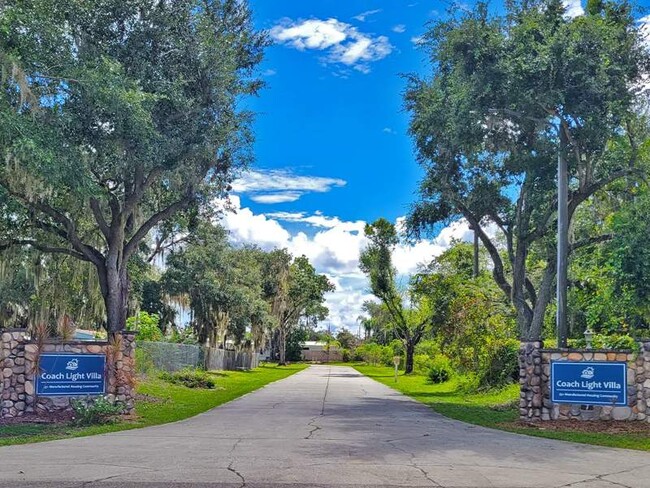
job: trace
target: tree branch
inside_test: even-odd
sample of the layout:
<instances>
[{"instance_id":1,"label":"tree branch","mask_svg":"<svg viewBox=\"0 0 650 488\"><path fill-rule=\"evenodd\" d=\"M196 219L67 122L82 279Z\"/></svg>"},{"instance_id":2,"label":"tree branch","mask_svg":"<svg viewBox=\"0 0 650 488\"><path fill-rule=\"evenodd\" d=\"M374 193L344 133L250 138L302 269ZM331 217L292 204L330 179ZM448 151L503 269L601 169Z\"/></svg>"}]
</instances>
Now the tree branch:
<instances>
[{"instance_id":1,"label":"tree branch","mask_svg":"<svg viewBox=\"0 0 650 488\"><path fill-rule=\"evenodd\" d=\"M134 190L125 201L122 211L123 216L126 217L133 211L138 203L142 198L147 189L153 184L158 177L162 174L163 170L161 167L154 167L141 184L138 180L134 182ZM136 173L136 180L140 179L139 178Z\"/></svg>"},{"instance_id":2,"label":"tree branch","mask_svg":"<svg viewBox=\"0 0 650 488\"><path fill-rule=\"evenodd\" d=\"M537 294L535 288L533 284L527 276L525 279L525 286L531 301L532 307L534 310L537 300Z\"/></svg>"},{"instance_id":3,"label":"tree branch","mask_svg":"<svg viewBox=\"0 0 650 488\"><path fill-rule=\"evenodd\" d=\"M502 260L497 248L484 231L475 215L461 202L455 201L454 203L478 234L483 244L490 255L494 265L493 274L495 280L498 285L508 297L512 298L512 287L506 278Z\"/></svg>"},{"instance_id":4,"label":"tree branch","mask_svg":"<svg viewBox=\"0 0 650 488\"><path fill-rule=\"evenodd\" d=\"M613 234L604 234L602 235L596 236L580 240L574 243L569 246L569 254L580 248L592 245L599 243L605 242L613 238Z\"/></svg>"},{"instance_id":5,"label":"tree branch","mask_svg":"<svg viewBox=\"0 0 650 488\"><path fill-rule=\"evenodd\" d=\"M75 250L82 254L87 260L98 266L103 265L103 256L98 250L91 246L83 243L77 234L74 222L62 213L47 204L36 201L31 201L23 195L12 190L6 182L0 182L8 193L19 200L27 207L40 212L50 217L56 222L60 223L65 229L65 236L60 236L70 242Z\"/></svg>"},{"instance_id":6,"label":"tree branch","mask_svg":"<svg viewBox=\"0 0 650 488\"><path fill-rule=\"evenodd\" d=\"M642 171L636 168L627 168L611 173L609 176L591 184L573 193L569 202L569 220L571 218L578 206L592 195L606 186L623 177L635 175L641 178L645 176Z\"/></svg>"},{"instance_id":7,"label":"tree branch","mask_svg":"<svg viewBox=\"0 0 650 488\"><path fill-rule=\"evenodd\" d=\"M151 229L157 225L161 221L170 217L177 212L186 208L191 204L194 198L192 190L190 188L186 195L181 199L170 205L161 211L153 215L138 229L125 246L123 256L124 261L127 262L136 249L139 243L144 239Z\"/></svg>"},{"instance_id":8,"label":"tree branch","mask_svg":"<svg viewBox=\"0 0 650 488\"><path fill-rule=\"evenodd\" d=\"M187 241L190 235L186 235L176 240L172 239L169 243L165 243L163 239L162 241L157 241L154 249L146 260L149 263L162 251L172 248L176 245Z\"/></svg>"},{"instance_id":9,"label":"tree branch","mask_svg":"<svg viewBox=\"0 0 650 488\"><path fill-rule=\"evenodd\" d=\"M60 223L65 226L67 233L67 238L74 248L86 257L88 261L90 261L97 265L102 265L101 253L93 247L83 243L76 232L76 228L73 222L63 214L52 207L46 204L38 202L28 202L29 205L49 216Z\"/></svg>"},{"instance_id":10,"label":"tree branch","mask_svg":"<svg viewBox=\"0 0 650 488\"><path fill-rule=\"evenodd\" d=\"M88 258L82 254L72 249L45 245L33 240L23 239L25 240L14 240L0 243L0 251L3 251L12 247L23 246L30 246L42 252L51 253L56 253L65 254L84 261L91 262Z\"/></svg>"},{"instance_id":11,"label":"tree branch","mask_svg":"<svg viewBox=\"0 0 650 488\"><path fill-rule=\"evenodd\" d=\"M108 242L110 234L110 228L103 215L99 202L95 197L90 197L90 207L100 230L104 236L107 242Z\"/></svg>"}]
</instances>

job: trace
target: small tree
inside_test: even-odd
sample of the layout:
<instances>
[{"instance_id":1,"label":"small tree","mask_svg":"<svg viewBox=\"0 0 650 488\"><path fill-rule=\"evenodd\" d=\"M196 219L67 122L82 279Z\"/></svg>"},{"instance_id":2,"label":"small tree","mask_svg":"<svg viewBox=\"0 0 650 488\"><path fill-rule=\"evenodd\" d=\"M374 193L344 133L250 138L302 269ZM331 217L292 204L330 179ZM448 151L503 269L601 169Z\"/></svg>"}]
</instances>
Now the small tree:
<instances>
[{"instance_id":1,"label":"small tree","mask_svg":"<svg viewBox=\"0 0 650 488\"><path fill-rule=\"evenodd\" d=\"M289 332L298 326L301 318L317 320L323 320L330 311L323 305L325 293L333 291L335 288L325 275L318 274L305 256L299 256L290 263L291 255L285 250L276 250L269 256L268 269L276 271L264 273L267 277L266 290L267 296L272 306L272 313L276 320L278 342L279 362L282 365L286 364L286 345Z\"/></svg>"},{"instance_id":2,"label":"small tree","mask_svg":"<svg viewBox=\"0 0 650 488\"><path fill-rule=\"evenodd\" d=\"M414 297L407 297L403 291L399 290L396 280L396 271L392 264L392 251L399 241L394 225L384 219L379 219L373 223L365 226L365 234L370 242L365 250L361 252L360 263L360 268L369 278L372 293L379 299L386 308L391 318L390 327L403 344L406 352L405 371L408 374L413 372L413 359L415 348L431 326L431 317L426 298L418 299ZM406 298L410 298L410 306L405 306Z\"/></svg>"},{"instance_id":3,"label":"small tree","mask_svg":"<svg viewBox=\"0 0 650 488\"><path fill-rule=\"evenodd\" d=\"M339 331L336 338L342 348L350 350L357 346L357 337L355 337L348 329L344 329Z\"/></svg>"}]
</instances>

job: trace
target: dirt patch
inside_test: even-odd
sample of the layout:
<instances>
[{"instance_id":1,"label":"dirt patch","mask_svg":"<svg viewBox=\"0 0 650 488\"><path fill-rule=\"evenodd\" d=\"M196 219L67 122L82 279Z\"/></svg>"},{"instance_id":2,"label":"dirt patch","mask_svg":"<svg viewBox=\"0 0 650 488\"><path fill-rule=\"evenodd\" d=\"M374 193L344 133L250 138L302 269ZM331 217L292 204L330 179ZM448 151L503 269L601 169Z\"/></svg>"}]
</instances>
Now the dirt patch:
<instances>
[{"instance_id":1,"label":"dirt patch","mask_svg":"<svg viewBox=\"0 0 650 488\"><path fill-rule=\"evenodd\" d=\"M501 423L500 426L512 429L520 429L542 431L577 432L617 434L650 434L650 423L639 421L588 421L566 420L555 420L533 423L521 422L521 421Z\"/></svg>"},{"instance_id":2,"label":"dirt patch","mask_svg":"<svg viewBox=\"0 0 650 488\"><path fill-rule=\"evenodd\" d=\"M167 399L166 399L150 395L138 393L137 394L136 392L135 397L136 402L142 402L158 404L167 402L169 400Z\"/></svg>"},{"instance_id":3,"label":"dirt patch","mask_svg":"<svg viewBox=\"0 0 650 488\"><path fill-rule=\"evenodd\" d=\"M72 422L74 413L71 411L57 411L45 415L34 413L27 413L23 416L11 418L6 418L0 419L0 426L5 425L36 424L41 424L45 425L52 424L66 424Z\"/></svg>"}]
</instances>

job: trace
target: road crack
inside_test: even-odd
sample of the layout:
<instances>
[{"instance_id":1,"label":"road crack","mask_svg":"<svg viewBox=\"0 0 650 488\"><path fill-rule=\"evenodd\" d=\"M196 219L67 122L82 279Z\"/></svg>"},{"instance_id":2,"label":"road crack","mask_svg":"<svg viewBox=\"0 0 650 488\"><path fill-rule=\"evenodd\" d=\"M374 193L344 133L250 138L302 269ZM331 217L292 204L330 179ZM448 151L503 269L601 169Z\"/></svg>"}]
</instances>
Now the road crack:
<instances>
[{"instance_id":1,"label":"road crack","mask_svg":"<svg viewBox=\"0 0 650 488\"><path fill-rule=\"evenodd\" d=\"M232 454L238 446L242 441L243 440L242 438L238 438L236 442L233 445L228 454Z\"/></svg>"},{"instance_id":2,"label":"road crack","mask_svg":"<svg viewBox=\"0 0 650 488\"><path fill-rule=\"evenodd\" d=\"M650 465L643 465L639 466L636 466L632 468L610 473L607 473L590 478L585 479L558 486L557 488L564 488L577 487L582 484L591 482L596 481L603 481L615 486L623 488L634 488L627 485L614 481L606 479L606 477L626 473L642 468L646 467Z\"/></svg>"},{"instance_id":3,"label":"road crack","mask_svg":"<svg viewBox=\"0 0 650 488\"><path fill-rule=\"evenodd\" d=\"M323 428L319 426L314 424L320 416L316 416L311 419L307 425L312 428L311 429L307 436L303 439L311 439L314 433Z\"/></svg>"},{"instance_id":4,"label":"road crack","mask_svg":"<svg viewBox=\"0 0 650 488\"><path fill-rule=\"evenodd\" d=\"M230 461L232 462L228 465L227 470L231 472L240 478L242 484L241 484L239 488L244 488L246 485L246 481L243 475L233 467L234 461Z\"/></svg>"},{"instance_id":5,"label":"road crack","mask_svg":"<svg viewBox=\"0 0 650 488\"><path fill-rule=\"evenodd\" d=\"M385 441L388 445L402 453L407 454L410 458L410 462L408 465L417 470L421 473L426 480L427 480L434 486L443 488L443 486L432 478L430 477L429 473L416 463L415 459L415 455L411 452L393 443L396 441L389 440Z\"/></svg>"},{"instance_id":6,"label":"road crack","mask_svg":"<svg viewBox=\"0 0 650 488\"><path fill-rule=\"evenodd\" d=\"M330 365L328 372L327 380L321 406L321 410L320 414L316 416L311 418L307 424L310 429L309 434L303 439L311 439L312 437L317 431L322 430L322 426L315 425L315 423L319 418L324 416L326 401L329 389L331 374L331 367Z\"/></svg>"}]
</instances>

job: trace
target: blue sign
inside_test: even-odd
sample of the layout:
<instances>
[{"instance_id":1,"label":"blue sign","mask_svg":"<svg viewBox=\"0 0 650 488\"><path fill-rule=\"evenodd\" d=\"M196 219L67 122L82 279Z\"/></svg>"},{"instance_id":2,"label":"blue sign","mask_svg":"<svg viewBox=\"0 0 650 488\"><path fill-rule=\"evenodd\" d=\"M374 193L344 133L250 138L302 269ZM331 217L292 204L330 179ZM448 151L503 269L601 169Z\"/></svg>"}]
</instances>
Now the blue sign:
<instances>
[{"instance_id":1,"label":"blue sign","mask_svg":"<svg viewBox=\"0 0 650 488\"><path fill-rule=\"evenodd\" d=\"M551 400L555 403L567 403L587 405L627 405L627 364L623 362L582 362L558 361L551 363Z\"/></svg>"},{"instance_id":2,"label":"blue sign","mask_svg":"<svg viewBox=\"0 0 650 488\"><path fill-rule=\"evenodd\" d=\"M66 396L89 395L99 395L105 393L105 372L106 356L99 354L49 354L45 353L40 355L39 365L40 369L36 377L36 394L43 396Z\"/></svg>"}]
</instances>

